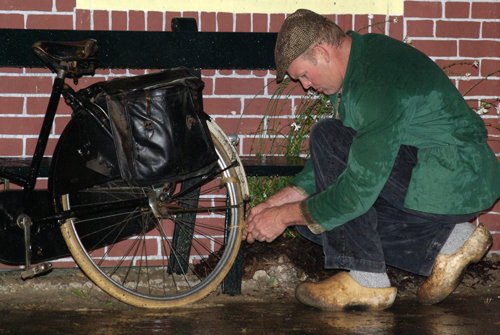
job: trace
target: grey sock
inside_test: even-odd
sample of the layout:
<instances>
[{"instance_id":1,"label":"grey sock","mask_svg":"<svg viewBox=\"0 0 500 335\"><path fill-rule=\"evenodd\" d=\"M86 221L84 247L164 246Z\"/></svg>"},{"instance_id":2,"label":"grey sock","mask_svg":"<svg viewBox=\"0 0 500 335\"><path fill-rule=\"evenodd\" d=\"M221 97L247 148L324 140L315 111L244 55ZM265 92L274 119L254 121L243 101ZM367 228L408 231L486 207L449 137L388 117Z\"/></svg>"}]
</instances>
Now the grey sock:
<instances>
[{"instance_id":1,"label":"grey sock","mask_svg":"<svg viewBox=\"0 0 500 335\"><path fill-rule=\"evenodd\" d=\"M440 253L445 254L452 254L458 250L472 234L476 227L475 225L467 222L463 223L456 224L450 235L440 251Z\"/></svg>"},{"instance_id":2,"label":"grey sock","mask_svg":"<svg viewBox=\"0 0 500 335\"><path fill-rule=\"evenodd\" d=\"M383 288L390 287L390 281L388 275L384 272L382 273L368 272L353 270L352 269L349 273L352 278L359 284L365 287L376 288Z\"/></svg>"}]
</instances>

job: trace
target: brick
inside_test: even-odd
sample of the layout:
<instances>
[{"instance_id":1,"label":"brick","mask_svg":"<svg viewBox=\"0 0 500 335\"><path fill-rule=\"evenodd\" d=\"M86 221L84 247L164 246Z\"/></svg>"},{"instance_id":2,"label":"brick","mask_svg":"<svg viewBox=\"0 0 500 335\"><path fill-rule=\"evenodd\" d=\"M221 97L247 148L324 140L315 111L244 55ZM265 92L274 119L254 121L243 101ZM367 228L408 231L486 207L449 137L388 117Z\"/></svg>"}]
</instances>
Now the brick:
<instances>
[{"instance_id":1,"label":"brick","mask_svg":"<svg viewBox=\"0 0 500 335\"><path fill-rule=\"evenodd\" d=\"M460 80L458 88L462 95L481 96L497 96L500 91L500 80Z\"/></svg>"},{"instance_id":2,"label":"brick","mask_svg":"<svg viewBox=\"0 0 500 335\"><path fill-rule=\"evenodd\" d=\"M32 156L34 153L36 146L37 142L37 138L28 138L26 142L26 155ZM55 138L49 138L45 152L46 155L51 156L54 152L55 148L57 144L57 139Z\"/></svg>"},{"instance_id":3,"label":"brick","mask_svg":"<svg viewBox=\"0 0 500 335\"><path fill-rule=\"evenodd\" d=\"M147 31L164 31L164 16L162 12L159 12L154 11L150 12L146 12L147 18Z\"/></svg>"},{"instance_id":4,"label":"brick","mask_svg":"<svg viewBox=\"0 0 500 335\"><path fill-rule=\"evenodd\" d=\"M407 34L411 37L430 37L434 36L434 21L428 20L408 20L407 23Z\"/></svg>"},{"instance_id":5,"label":"brick","mask_svg":"<svg viewBox=\"0 0 500 335\"><path fill-rule=\"evenodd\" d=\"M498 251L500 250L500 234L492 234L493 240L493 244L489 252Z\"/></svg>"},{"instance_id":6,"label":"brick","mask_svg":"<svg viewBox=\"0 0 500 335\"><path fill-rule=\"evenodd\" d=\"M217 71L220 76L229 76L233 75L234 71L234 70L225 69L221 69Z\"/></svg>"},{"instance_id":7,"label":"brick","mask_svg":"<svg viewBox=\"0 0 500 335\"><path fill-rule=\"evenodd\" d=\"M480 36L481 22L454 21L438 21L436 24L436 37L444 37L467 38L477 38Z\"/></svg>"},{"instance_id":8,"label":"brick","mask_svg":"<svg viewBox=\"0 0 500 335\"><path fill-rule=\"evenodd\" d=\"M265 77L269 75L269 71L267 70L255 70L251 71L252 74L257 77Z\"/></svg>"},{"instance_id":9,"label":"brick","mask_svg":"<svg viewBox=\"0 0 500 335\"><path fill-rule=\"evenodd\" d=\"M239 76L250 76L252 75L252 71L250 70L241 70L237 69L233 71L235 72L234 73Z\"/></svg>"},{"instance_id":10,"label":"brick","mask_svg":"<svg viewBox=\"0 0 500 335\"><path fill-rule=\"evenodd\" d=\"M434 62L450 77L465 76L468 74L471 76L479 76L479 69L473 65L475 59L451 60L444 60L438 59Z\"/></svg>"},{"instance_id":11,"label":"brick","mask_svg":"<svg viewBox=\"0 0 500 335\"><path fill-rule=\"evenodd\" d=\"M384 15L374 15L373 19L372 19L370 28L372 33L386 34L386 29L388 18Z\"/></svg>"},{"instance_id":12,"label":"brick","mask_svg":"<svg viewBox=\"0 0 500 335\"><path fill-rule=\"evenodd\" d=\"M250 137L243 138L240 142L241 151L243 155L249 155L264 154L262 155L271 154L284 154L286 146L286 139L280 138L273 138L263 137L265 138L258 137L248 136Z\"/></svg>"},{"instance_id":13,"label":"brick","mask_svg":"<svg viewBox=\"0 0 500 335\"><path fill-rule=\"evenodd\" d=\"M94 30L109 30L110 28L109 16L109 12L104 10L94 10L93 13L93 26Z\"/></svg>"},{"instance_id":14,"label":"brick","mask_svg":"<svg viewBox=\"0 0 500 335\"><path fill-rule=\"evenodd\" d=\"M24 27L24 16L20 14L0 14L0 29L8 28L15 29L23 29Z\"/></svg>"},{"instance_id":15,"label":"brick","mask_svg":"<svg viewBox=\"0 0 500 335\"><path fill-rule=\"evenodd\" d=\"M48 77L25 77L7 76L9 77L0 76L0 92L5 93L48 93L51 91L52 83L52 78Z\"/></svg>"},{"instance_id":16,"label":"brick","mask_svg":"<svg viewBox=\"0 0 500 335\"><path fill-rule=\"evenodd\" d=\"M4 67L0 69L0 76L2 72L3 73L17 73L21 74L23 71L23 69L21 68L12 68Z\"/></svg>"},{"instance_id":17,"label":"brick","mask_svg":"<svg viewBox=\"0 0 500 335\"><path fill-rule=\"evenodd\" d=\"M8 97L0 96L0 114L19 114L23 113L24 99L21 97Z\"/></svg>"},{"instance_id":18,"label":"brick","mask_svg":"<svg viewBox=\"0 0 500 335\"><path fill-rule=\"evenodd\" d=\"M232 115L233 110L238 116L242 110L241 105L241 99L237 98L224 98L214 97L212 98L204 98L203 103L205 112L210 115L222 115L220 114L228 115Z\"/></svg>"},{"instance_id":19,"label":"brick","mask_svg":"<svg viewBox=\"0 0 500 335\"><path fill-rule=\"evenodd\" d=\"M255 134L257 130L258 130L262 120L261 118L249 118L245 117L241 118L240 117L234 118L230 118L224 117L222 118L215 118L216 123L226 132L230 134L235 132L236 129L239 134Z\"/></svg>"},{"instance_id":20,"label":"brick","mask_svg":"<svg viewBox=\"0 0 500 335\"><path fill-rule=\"evenodd\" d=\"M216 79L215 88L215 94L224 94L247 95L254 95L263 89L264 85L264 81L262 79L252 78L239 79L235 78L220 78Z\"/></svg>"},{"instance_id":21,"label":"brick","mask_svg":"<svg viewBox=\"0 0 500 335\"><path fill-rule=\"evenodd\" d=\"M434 18L438 18L442 17L442 6L441 2L421 1L404 1L404 15L406 18L415 17Z\"/></svg>"},{"instance_id":22,"label":"brick","mask_svg":"<svg viewBox=\"0 0 500 335\"><path fill-rule=\"evenodd\" d=\"M353 19L353 15L342 14L337 16L337 24L342 30L346 31L351 30L353 29L353 25L352 23Z\"/></svg>"},{"instance_id":23,"label":"brick","mask_svg":"<svg viewBox=\"0 0 500 335\"><path fill-rule=\"evenodd\" d=\"M51 11L53 2L52 0L22 0L24 1L16 0L2 0L0 3L0 10L23 11Z\"/></svg>"},{"instance_id":24,"label":"brick","mask_svg":"<svg viewBox=\"0 0 500 335\"><path fill-rule=\"evenodd\" d=\"M76 24L75 29L80 30L90 30L91 14L92 13L88 10L77 10L75 16L76 14L76 21L75 19Z\"/></svg>"},{"instance_id":25,"label":"brick","mask_svg":"<svg viewBox=\"0 0 500 335\"><path fill-rule=\"evenodd\" d=\"M403 18L401 17L393 17L389 25L389 36L398 40L403 40L404 36L403 35L403 27Z\"/></svg>"},{"instance_id":26,"label":"brick","mask_svg":"<svg viewBox=\"0 0 500 335\"><path fill-rule=\"evenodd\" d=\"M202 75L202 79L204 79L206 77L212 77L216 75L216 70L212 69L206 70L207 69L202 69L201 73Z\"/></svg>"},{"instance_id":27,"label":"brick","mask_svg":"<svg viewBox=\"0 0 500 335\"><path fill-rule=\"evenodd\" d=\"M214 235L214 231L220 231L222 232L224 228L224 220L220 218L215 219L215 218L211 219L205 218L198 218L197 221L197 227L196 229L197 235L209 236ZM220 199L217 203L221 203ZM213 187L217 186L215 183ZM215 191L214 193L210 193L212 194L216 193Z\"/></svg>"},{"instance_id":28,"label":"brick","mask_svg":"<svg viewBox=\"0 0 500 335\"><path fill-rule=\"evenodd\" d=\"M0 142L1 143L0 148L0 156L15 156L22 155L23 153L23 140L19 138L12 139L10 138L2 138Z\"/></svg>"},{"instance_id":29,"label":"brick","mask_svg":"<svg viewBox=\"0 0 500 335\"><path fill-rule=\"evenodd\" d=\"M59 259L55 261L51 261L51 263L53 266L53 268L61 269L76 268L77 266L71 258L66 258L64 259Z\"/></svg>"},{"instance_id":30,"label":"brick","mask_svg":"<svg viewBox=\"0 0 500 335\"><path fill-rule=\"evenodd\" d=\"M237 14L236 17L236 32L251 32L251 14Z\"/></svg>"},{"instance_id":31,"label":"brick","mask_svg":"<svg viewBox=\"0 0 500 335\"><path fill-rule=\"evenodd\" d=\"M499 143L498 139L490 139L489 137L488 144L494 153L500 153L500 141ZM490 114L495 112L495 110L492 106ZM500 216L499 217L500 219Z\"/></svg>"},{"instance_id":32,"label":"brick","mask_svg":"<svg viewBox=\"0 0 500 335\"><path fill-rule=\"evenodd\" d=\"M272 100L268 98L253 98L251 99L245 99L244 103L244 107L243 113L246 115L292 115L291 99L274 99Z\"/></svg>"},{"instance_id":33,"label":"brick","mask_svg":"<svg viewBox=\"0 0 500 335\"><path fill-rule=\"evenodd\" d=\"M269 32L279 32L280 29L285 19L285 15L283 14L271 14L270 17Z\"/></svg>"},{"instance_id":34,"label":"brick","mask_svg":"<svg viewBox=\"0 0 500 335\"><path fill-rule=\"evenodd\" d=\"M303 96L306 93L302 87L300 83L291 81L288 85L283 91L283 95L299 96ZM282 84L277 84L275 80L274 80L267 85L267 91L268 91L270 95L274 94Z\"/></svg>"},{"instance_id":35,"label":"brick","mask_svg":"<svg viewBox=\"0 0 500 335\"><path fill-rule=\"evenodd\" d=\"M496 21L497 22L492 22L484 21L482 27L482 37L485 38L491 38L498 39L500 36L500 22Z\"/></svg>"},{"instance_id":36,"label":"brick","mask_svg":"<svg viewBox=\"0 0 500 335\"><path fill-rule=\"evenodd\" d=\"M207 12L203 12L202 14L201 12L201 31L206 32L216 32L216 13L212 12L208 13Z\"/></svg>"},{"instance_id":37,"label":"brick","mask_svg":"<svg viewBox=\"0 0 500 335\"><path fill-rule=\"evenodd\" d=\"M233 14L231 13L217 13L217 22L218 32L232 32L233 30Z\"/></svg>"},{"instance_id":38,"label":"brick","mask_svg":"<svg viewBox=\"0 0 500 335\"><path fill-rule=\"evenodd\" d=\"M100 77L93 77L87 76L79 79L78 84L76 85L71 81L67 81L67 84L73 88L73 89L77 90L88 86L101 81L104 79Z\"/></svg>"},{"instance_id":39,"label":"brick","mask_svg":"<svg viewBox=\"0 0 500 335\"><path fill-rule=\"evenodd\" d=\"M49 100L49 96L45 97L27 97L26 106L26 110L27 114L36 115L36 114L43 115L46 111L47 105Z\"/></svg>"},{"instance_id":40,"label":"brick","mask_svg":"<svg viewBox=\"0 0 500 335\"><path fill-rule=\"evenodd\" d=\"M113 76L122 76L126 74L127 74L127 70L125 69L110 69L110 74Z\"/></svg>"},{"instance_id":41,"label":"brick","mask_svg":"<svg viewBox=\"0 0 500 335\"><path fill-rule=\"evenodd\" d=\"M416 40L412 42L412 45L429 56L432 57L447 56L445 57L457 56L457 42L455 41L443 40L439 40ZM468 56L466 55L460 55L463 56Z\"/></svg>"},{"instance_id":42,"label":"brick","mask_svg":"<svg viewBox=\"0 0 500 335\"><path fill-rule=\"evenodd\" d=\"M111 12L111 30L127 30L128 28L128 19L127 12L119 11L115 11Z\"/></svg>"},{"instance_id":43,"label":"brick","mask_svg":"<svg viewBox=\"0 0 500 335\"><path fill-rule=\"evenodd\" d=\"M145 12L141 11L129 11L129 19L128 30L131 31L144 31L145 29Z\"/></svg>"},{"instance_id":44,"label":"brick","mask_svg":"<svg viewBox=\"0 0 500 335\"><path fill-rule=\"evenodd\" d=\"M290 127L291 124L294 120L291 118L276 118L271 117L267 118L267 127L266 131L268 135L289 135L291 130Z\"/></svg>"},{"instance_id":45,"label":"brick","mask_svg":"<svg viewBox=\"0 0 500 335\"><path fill-rule=\"evenodd\" d=\"M472 18L479 18L498 19L500 16L500 3L496 2L472 2L472 6L471 15Z\"/></svg>"},{"instance_id":46,"label":"brick","mask_svg":"<svg viewBox=\"0 0 500 335\"><path fill-rule=\"evenodd\" d=\"M58 12L63 12L67 11L72 12L75 10L76 4L76 0L56 0L56 8Z\"/></svg>"},{"instance_id":47,"label":"brick","mask_svg":"<svg viewBox=\"0 0 500 335\"><path fill-rule=\"evenodd\" d=\"M500 58L500 41L484 40L464 40L460 41L459 48L460 46L459 52L459 56L464 57L484 57L486 56L491 57L495 57Z\"/></svg>"},{"instance_id":48,"label":"brick","mask_svg":"<svg viewBox=\"0 0 500 335\"><path fill-rule=\"evenodd\" d=\"M269 28L268 14L252 14L253 26L253 32L268 32Z\"/></svg>"},{"instance_id":49,"label":"brick","mask_svg":"<svg viewBox=\"0 0 500 335\"><path fill-rule=\"evenodd\" d=\"M27 74L37 74L35 75L45 74L48 78L52 73L50 69L43 67L39 67L41 68L25 68L26 75ZM40 64L40 66L44 66L42 65Z\"/></svg>"},{"instance_id":50,"label":"brick","mask_svg":"<svg viewBox=\"0 0 500 335\"><path fill-rule=\"evenodd\" d=\"M49 99L48 95L47 97L27 97L26 106L27 114L33 115L40 114L45 114ZM64 101L61 97L58 107L57 111L57 115L71 115L71 109Z\"/></svg>"},{"instance_id":51,"label":"brick","mask_svg":"<svg viewBox=\"0 0 500 335\"><path fill-rule=\"evenodd\" d=\"M480 66L481 72L481 76L485 77L486 76L496 73L497 77L499 74L496 72L500 70L500 60L492 59L483 59Z\"/></svg>"},{"instance_id":52,"label":"brick","mask_svg":"<svg viewBox=\"0 0 500 335\"><path fill-rule=\"evenodd\" d=\"M38 134L42 121L42 117L0 117L0 134L19 135L31 135Z\"/></svg>"},{"instance_id":53,"label":"brick","mask_svg":"<svg viewBox=\"0 0 500 335\"><path fill-rule=\"evenodd\" d=\"M26 20L26 28L29 29L73 29L73 15L63 15L29 14Z\"/></svg>"},{"instance_id":54,"label":"brick","mask_svg":"<svg viewBox=\"0 0 500 335\"><path fill-rule=\"evenodd\" d=\"M469 18L470 14L470 4L467 2L445 2L445 17L448 18Z\"/></svg>"},{"instance_id":55,"label":"brick","mask_svg":"<svg viewBox=\"0 0 500 335\"><path fill-rule=\"evenodd\" d=\"M368 23L369 25L368 15L355 15L355 19L354 26L353 30L359 33L361 33L363 34L368 32Z\"/></svg>"},{"instance_id":56,"label":"brick","mask_svg":"<svg viewBox=\"0 0 500 335\"><path fill-rule=\"evenodd\" d=\"M136 244L138 241L134 239L129 240L125 240L120 242L113 245L113 248L108 249L107 253L109 257L120 256L125 254L129 254L131 250L136 250L133 248L137 248ZM140 242L142 248L147 251L149 255L156 255L159 253L158 248L158 241L155 239L147 239Z\"/></svg>"}]
</instances>

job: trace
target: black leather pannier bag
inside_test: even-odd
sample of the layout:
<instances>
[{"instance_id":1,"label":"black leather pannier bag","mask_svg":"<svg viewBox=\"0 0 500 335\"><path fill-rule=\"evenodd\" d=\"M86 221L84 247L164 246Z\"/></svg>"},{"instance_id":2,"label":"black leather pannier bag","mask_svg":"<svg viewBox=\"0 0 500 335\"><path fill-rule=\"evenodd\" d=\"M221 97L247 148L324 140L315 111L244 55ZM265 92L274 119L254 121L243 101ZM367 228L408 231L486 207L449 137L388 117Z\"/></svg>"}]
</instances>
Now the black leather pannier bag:
<instances>
[{"instance_id":1,"label":"black leather pannier bag","mask_svg":"<svg viewBox=\"0 0 500 335\"><path fill-rule=\"evenodd\" d=\"M120 173L123 179L132 185L142 186L177 181L205 174L215 167L217 157L207 125L208 116L202 111L202 96L203 82L186 68L176 68L156 73L126 78L119 78L98 84L100 92L93 101L108 112Z\"/></svg>"}]
</instances>

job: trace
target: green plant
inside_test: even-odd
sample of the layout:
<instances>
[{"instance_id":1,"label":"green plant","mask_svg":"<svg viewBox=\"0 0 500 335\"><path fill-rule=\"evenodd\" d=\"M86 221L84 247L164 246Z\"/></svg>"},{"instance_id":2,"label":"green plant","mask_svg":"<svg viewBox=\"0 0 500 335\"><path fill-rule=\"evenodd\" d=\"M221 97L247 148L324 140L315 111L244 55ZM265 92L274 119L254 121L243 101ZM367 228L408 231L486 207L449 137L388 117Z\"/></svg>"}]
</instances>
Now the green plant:
<instances>
[{"instance_id":1,"label":"green plant","mask_svg":"<svg viewBox=\"0 0 500 335\"><path fill-rule=\"evenodd\" d=\"M315 94L311 91L301 96L293 96L292 93L297 91L299 84L294 84L287 78L280 84L270 100L262 120L253 139L251 150L251 154L261 157L268 156L284 156L288 158L308 157L307 139L312 126L319 120L326 117L330 117L334 114L334 110L327 96ZM251 199L250 205L253 206L265 200L282 188L289 184L291 177L279 176L272 177L249 177L249 184ZM293 116L282 115L291 103Z\"/></svg>"},{"instance_id":2,"label":"green plant","mask_svg":"<svg viewBox=\"0 0 500 335\"><path fill-rule=\"evenodd\" d=\"M334 112L328 97L324 95L317 94L310 90L304 95L297 96L292 94L299 90L300 84L296 83L291 84L291 80L287 77L278 87L270 99L263 117L253 139L250 152L258 157L279 155L291 158L296 157L307 157L308 153L306 144L311 127L319 120L326 117L331 117ZM292 116L288 115L283 115L285 111L289 110L291 104Z\"/></svg>"}]
</instances>

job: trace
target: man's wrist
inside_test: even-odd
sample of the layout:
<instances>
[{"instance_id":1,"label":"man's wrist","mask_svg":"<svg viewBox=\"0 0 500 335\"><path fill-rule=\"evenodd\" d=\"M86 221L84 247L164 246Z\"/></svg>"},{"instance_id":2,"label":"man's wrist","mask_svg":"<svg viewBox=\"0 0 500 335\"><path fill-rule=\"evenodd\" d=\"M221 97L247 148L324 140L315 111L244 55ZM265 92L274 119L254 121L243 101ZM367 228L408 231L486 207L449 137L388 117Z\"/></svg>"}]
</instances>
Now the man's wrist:
<instances>
[{"instance_id":1,"label":"man's wrist","mask_svg":"<svg viewBox=\"0 0 500 335\"><path fill-rule=\"evenodd\" d=\"M323 227L316 222L315 221L308 209L306 200L302 201L301 201L299 205L301 214L309 230L314 234L320 234L326 231Z\"/></svg>"}]
</instances>

